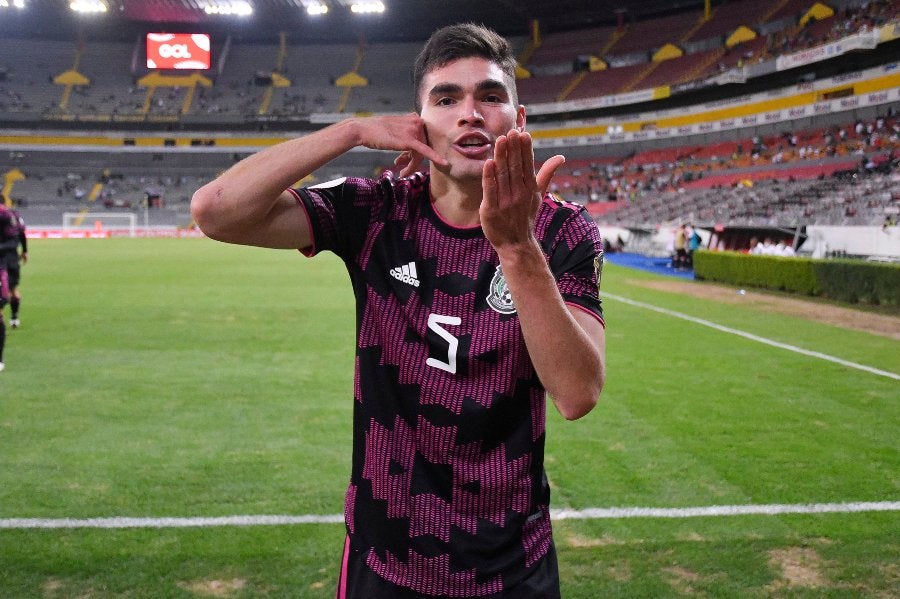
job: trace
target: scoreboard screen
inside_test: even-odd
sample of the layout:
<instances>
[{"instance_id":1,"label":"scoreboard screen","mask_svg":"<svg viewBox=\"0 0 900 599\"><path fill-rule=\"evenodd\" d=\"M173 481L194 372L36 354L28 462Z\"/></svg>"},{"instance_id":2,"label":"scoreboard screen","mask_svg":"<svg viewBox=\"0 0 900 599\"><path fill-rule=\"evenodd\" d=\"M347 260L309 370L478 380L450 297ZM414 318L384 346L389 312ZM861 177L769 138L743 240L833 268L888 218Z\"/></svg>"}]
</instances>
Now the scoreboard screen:
<instances>
[{"instance_id":1,"label":"scoreboard screen","mask_svg":"<svg viewBox=\"0 0 900 599\"><path fill-rule=\"evenodd\" d=\"M147 61L147 68L154 69L187 69L194 70L210 68L210 36L206 34L166 33L148 33L146 37Z\"/></svg>"}]
</instances>

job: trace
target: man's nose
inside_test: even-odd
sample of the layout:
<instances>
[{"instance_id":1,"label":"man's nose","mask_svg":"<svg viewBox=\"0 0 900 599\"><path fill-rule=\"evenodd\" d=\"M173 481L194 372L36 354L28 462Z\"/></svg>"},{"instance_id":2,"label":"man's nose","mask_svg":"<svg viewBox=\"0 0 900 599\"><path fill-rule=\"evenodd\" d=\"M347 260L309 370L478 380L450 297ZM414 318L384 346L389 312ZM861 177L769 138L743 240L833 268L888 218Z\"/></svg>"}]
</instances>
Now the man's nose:
<instances>
[{"instance_id":1,"label":"man's nose","mask_svg":"<svg viewBox=\"0 0 900 599\"><path fill-rule=\"evenodd\" d=\"M459 118L460 124L482 123L484 119L474 98L468 97L461 102L460 103L460 109Z\"/></svg>"}]
</instances>

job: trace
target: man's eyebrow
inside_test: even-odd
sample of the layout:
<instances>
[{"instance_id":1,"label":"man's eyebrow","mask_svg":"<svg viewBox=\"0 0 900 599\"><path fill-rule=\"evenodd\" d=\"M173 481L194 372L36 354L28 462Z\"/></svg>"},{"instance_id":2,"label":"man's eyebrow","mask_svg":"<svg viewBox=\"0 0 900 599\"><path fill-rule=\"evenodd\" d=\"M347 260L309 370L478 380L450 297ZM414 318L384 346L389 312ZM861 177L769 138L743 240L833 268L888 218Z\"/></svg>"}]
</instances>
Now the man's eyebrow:
<instances>
[{"instance_id":1,"label":"man's eyebrow","mask_svg":"<svg viewBox=\"0 0 900 599\"><path fill-rule=\"evenodd\" d=\"M463 92L463 86L453 83L438 83L429 91L429 96L443 95L448 94L457 94ZM482 92L485 91L501 91L505 93L509 93L505 84L500 81L492 79L487 79L479 82L476 86L476 91Z\"/></svg>"},{"instance_id":2,"label":"man's eyebrow","mask_svg":"<svg viewBox=\"0 0 900 599\"><path fill-rule=\"evenodd\" d=\"M456 94L462 92L462 86L457 84L449 83L439 83L434 86L429 92L429 96Z\"/></svg>"},{"instance_id":3,"label":"man's eyebrow","mask_svg":"<svg viewBox=\"0 0 900 599\"><path fill-rule=\"evenodd\" d=\"M508 90L506 86L503 82L491 79L487 79L478 83L476 87L477 91L501 91L508 94Z\"/></svg>"}]
</instances>

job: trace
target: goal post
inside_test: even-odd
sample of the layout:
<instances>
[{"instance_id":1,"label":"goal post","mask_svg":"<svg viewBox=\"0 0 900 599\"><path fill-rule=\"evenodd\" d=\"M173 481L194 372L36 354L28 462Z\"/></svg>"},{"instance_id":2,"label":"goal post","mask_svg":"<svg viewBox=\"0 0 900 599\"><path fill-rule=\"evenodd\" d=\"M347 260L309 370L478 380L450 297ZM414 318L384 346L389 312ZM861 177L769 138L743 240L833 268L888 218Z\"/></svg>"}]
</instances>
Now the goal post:
<instances>
[{"instance_id":1,"label":"goal post","mask_svg":"<svg viewBox=\"0 0 900 599\"><path fill-rule=\"evenodd\" d=\"M63 214L63 232L98 230L126 230L129 237L136 237L136 215L129 212L100 212L96 213L67 212Z\"/></svg>"}]
</instances>

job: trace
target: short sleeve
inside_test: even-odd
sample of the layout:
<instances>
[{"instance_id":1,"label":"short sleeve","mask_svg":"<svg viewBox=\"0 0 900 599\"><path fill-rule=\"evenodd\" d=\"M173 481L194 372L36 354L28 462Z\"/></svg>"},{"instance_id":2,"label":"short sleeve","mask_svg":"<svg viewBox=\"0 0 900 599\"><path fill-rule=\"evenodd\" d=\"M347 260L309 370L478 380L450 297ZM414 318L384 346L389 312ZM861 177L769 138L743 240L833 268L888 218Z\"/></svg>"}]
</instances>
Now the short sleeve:
<instances>
[{"instance_id":1,"label":"short sleeve","mask_svg":"<svg viewBox=\"0 0 900 599\"><path fill-rule=\"evenodd\" d=\"M363 244L368 227L378 204L376 200L378 188L373 182L363 179L341 178L318 185L291 190L296 196L307 215L312 236L312 246L305 249L304 253L310 256L326 251L331 251L346 261L352 258Z\"/></svg>"},{"instance_id":2,"label":"short sleeve","mask_svg":"<svg viewBox=\"0 0 900 599\"><path fill-rule=\"evenodd\" d=\"M600 285L604 256L602 238L596 224L585 209L581 206L566 203L563 208L559 208L553 219L559 222L559 227L550 227L555 233L552 242L546 245L550 247L549 265L564 301L591 313L603 323L604 319L600 294Z\"/></svg>"}]
</instances>

